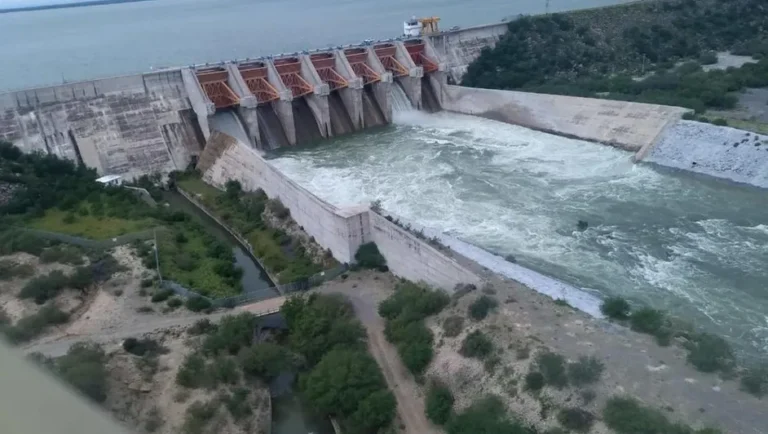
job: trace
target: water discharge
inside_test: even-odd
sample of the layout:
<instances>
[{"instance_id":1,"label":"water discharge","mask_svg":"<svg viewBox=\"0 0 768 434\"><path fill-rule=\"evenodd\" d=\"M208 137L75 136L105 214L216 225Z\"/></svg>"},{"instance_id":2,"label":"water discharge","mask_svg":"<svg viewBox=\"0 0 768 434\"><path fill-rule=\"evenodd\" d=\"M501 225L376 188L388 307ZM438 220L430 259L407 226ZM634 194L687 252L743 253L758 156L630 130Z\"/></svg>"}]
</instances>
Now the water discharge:
<instances>
[{"instance_id":1,"label":"water discharge","mask_svg":"<svg viewBox=\"0 0 768 434\"><path fill-rule=\"evenodd\" d=\"M627 152L592 143L564 138L483 119L447 113L428 114L408 109L394 112L394 125L365 134L332 140L318 147L289 150L276 155L272 163L310 190L337 205L357 204L380 198L384 208L411 221L430 227L502 255L513 254L522 266L556 278L581 289L592 306L581 306L594 312L597 298L615 294L673 312L702 328L729 337L745 354L754 355L768 346L768 248L768 216L765 212L768 201L764 191L731 185L727 183L632 163ZM578 219L590 222L587 231L576 230ZM394 91L393 106L403 96Z\"/></svg>"}]
</instances>

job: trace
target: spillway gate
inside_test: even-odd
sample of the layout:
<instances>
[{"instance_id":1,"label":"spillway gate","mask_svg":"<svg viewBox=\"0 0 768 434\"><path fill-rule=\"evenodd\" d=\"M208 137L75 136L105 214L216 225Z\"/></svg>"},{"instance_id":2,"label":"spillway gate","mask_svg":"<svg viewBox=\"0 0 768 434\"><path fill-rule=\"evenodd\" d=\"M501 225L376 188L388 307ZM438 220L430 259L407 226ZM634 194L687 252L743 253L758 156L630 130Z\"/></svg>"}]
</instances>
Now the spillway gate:
<instances>
[{"instance_id":1,"label":"spillway gate","mask_svg":"<svg viewBox=\"0 0 768 434\"><path fill-rule=\"evenodd\" d=\"M251 93L256 97L258 104L264 104L279 99L279 92L268 82L268 73L266 64L262 62L251 62L253 63L242 64L238 66L239 70Z\"/></svg>"},{"instance_id":2,"label":"spillway gate","mask_svg":"<svg viewBox=\"0 0 768 434\"><path fill-rule=\"evenodd\" d=\"M226 108L238 105L240 100L236 93L231 89L227 83L229 75L226 69L220 68L211 68L213 69L200 70L196 71L197 78L204 92L210 101L214 104L217 109Z\"/></svg>"},{"instance_id":3,"label":"spillway gate","mask_svg":"<svg viewBox=\"0 0 768 434\"><path fill-rule=\"evenodd\" d=\"M416 66L422 66L424 73L429 73L438 71L439 67L437 62L428 57L425 52L425 44L422 40L417 39L413 40L408 40L403 43L409 55Z\"/></svg>"},{"instance_id":4,"label":"spillway gate","mask_svg":"<svg viewBox=\"0 0 768 434\"><path fill-rule=\"evenodd\" d=\"M362 78L364 86L365 85L381 81L380 75L368 64L367 58L368 54L366 50L362 48L350 48L343 51L347 59L347 60L356 76Z\"/></svg>"},{"instance_id":5,"label":"spillway gate","mask_svg":"<svg viewBox=\"0 0 768 434\"><path fill-rule=\"evenodd\" d=\"M335 70L335 56L331 53L317 53L311 55L310 59L318 74L321 80L328 85L331 91L347 87L349 82Z\"/></svg>"},{"instance_id":6,"label":"spillway gate","mask_svg":"<svg viewBox=\"0 0 768 434\"><path fill-rule=\"evenodd\" d=\"M396 53L397 47L389 43L381 44L374 46L374 51L386 70L392 72L394 77L403 77L409 75L409 70L396 59Z\"/></svg>"},{"instance_id":7,"label":"spillway gate","mask_svg":"<svg viewBox=\"0 0 768 434\"><path fill-rule=\"evenodd\" d=\"M308 82L301 77L301 64L299 59L294 57L288 57L274 60L274 65L277 70L284 85L291 90L293 97L296 98L312 93L314 89Z\"/></svg>"}]
</instances>

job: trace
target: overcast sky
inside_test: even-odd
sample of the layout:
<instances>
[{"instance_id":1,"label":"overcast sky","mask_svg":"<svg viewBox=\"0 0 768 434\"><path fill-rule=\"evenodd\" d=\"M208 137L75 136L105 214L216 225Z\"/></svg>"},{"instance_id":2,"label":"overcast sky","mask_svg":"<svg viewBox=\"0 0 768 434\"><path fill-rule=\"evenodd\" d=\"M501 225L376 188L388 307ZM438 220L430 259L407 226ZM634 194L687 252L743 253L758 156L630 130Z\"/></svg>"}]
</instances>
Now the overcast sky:
<instances>
[{"instance_id":1,"label":"overcast sky","mask_svg":"<svg viewBox=\"0 0 768 434\"><path fill-rule=\"evenodd\" d=\"M14 8L18 7L37 6L41 5L62 4L77 2L84 0L0 0L0 9Z\"/></svg>"}]
</instances>

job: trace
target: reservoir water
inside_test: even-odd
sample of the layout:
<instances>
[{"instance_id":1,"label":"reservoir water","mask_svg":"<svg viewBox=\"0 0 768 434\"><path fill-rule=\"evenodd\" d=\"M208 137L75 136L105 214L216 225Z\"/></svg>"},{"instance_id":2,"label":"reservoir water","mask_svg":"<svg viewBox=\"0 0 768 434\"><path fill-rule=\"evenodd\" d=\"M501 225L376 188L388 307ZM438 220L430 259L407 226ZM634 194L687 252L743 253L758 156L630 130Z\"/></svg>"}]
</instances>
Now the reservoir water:
<instances>
[{"instance_id":1,"label":"reservoir water","mask_svg":"<svg viewBox=\"0 0 768 434\"><path fill-rule=\"evenodd\" d=\"M403 21L411 16L440 16L442 28L477 25L498 22L503 18L544 12L547 3L551 12L621 3L627 0L515 0L474 0L470 2L462 0L391 0L387 1L363 0L155 0L145 2L76 8L0 14L0 58L4 60L0 73L0 90L14 89L147 71L154 67L177 66L275 54L400 36Z\"/></svg>"},{"instance_id":2,"label":"reservoir water","mask_svg":"<svg viewBox=\"0 0 768 434\"><path fill-rule=\"evenodd\" d=\"M394 124L374 131L328 141L314 147L287 150L274 155L273 164L305 187L338 206L381 200L384 208L406 219L456 237L502 255L513 254L521 265L558 279L594 296L586 298L594 301L609 295L618 295L671 312L730 339L743 354L752 356L768 350L768 196L765 191L632 163L628 152L597 144L555 136L489 120L455 114L395 111ZM578 220L587 220L590 228L582 232L577 229Z\"/></svg>"}]
</instances>

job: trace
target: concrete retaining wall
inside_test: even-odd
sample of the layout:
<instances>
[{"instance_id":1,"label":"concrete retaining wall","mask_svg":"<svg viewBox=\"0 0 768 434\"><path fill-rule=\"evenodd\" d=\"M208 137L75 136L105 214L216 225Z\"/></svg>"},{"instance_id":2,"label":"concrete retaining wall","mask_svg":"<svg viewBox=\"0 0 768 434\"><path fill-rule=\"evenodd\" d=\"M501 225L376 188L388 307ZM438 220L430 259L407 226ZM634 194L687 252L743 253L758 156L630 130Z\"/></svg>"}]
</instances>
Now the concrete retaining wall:
<instances>
[{"instance_id":1,"label":"concrete retaining wall","mask_svg":"<svg viewBox=\"0 0 768 434\"><path fill-rule=\"evenodd\" d=\"M508 23L500 23L473 27L454 31L450 31L427 37L442 61L447 64L447 73L455 83L460 83L461 79L466 72L469 64L477 58L484 48L493 48L503 35L507 33Z\"/></svg>"},{"instance_id":2,"label":"concrete retaining wall","mask_svg":"<svg viewBox=\"0 0 768 434\"><path fill-rule=\"evenodd\" d=\"M198 152L200 147L190 106L179 69L148 74L122 77L0 94L0 139L10 141L26 152L40 151L81 162L103 174L116 174L128 179L145 174L183 169L187 166L192 155Z\"/></svg>"},{"instance_id":3,"label":"concrete retaining wall","mask_svg":"<svg viewBox=\"0 0 768 434\"><path fill-rule=\"evenodd\" d=\"M293 219L324 248L329 248L337 260L343 263L354 263L354 255L361 244L374 241L387 259L390 270L396 275L415 281L423 281L431 285L451 291L458 283L479 283L479 278L437 250L386 219L370 211L366 205L340 209L324 201L297 184L271 165L256 151L222 132L214 132L201 157L198 169L203 171L203 180L217 186L222 186L230 179L239 181L245 190L263 189L270 198L278 198L290 211Z\"/></svg>"},{"instance_id":4,"label":"concrete retaining wall","mask_svg":"<svg viewBox=\"0 0 768 434\"><path fill-rule=\"evenodd\" d=\"M433 286L452 291L457 283L463 283L480 284L480 278L450 258L399 226L374 212L368 211L372 238L380 251L386 257L388 266L396 275L412 281L423 281Z\"/></svg>"},{"instance_id":5,"label":"concrete retaining wall","mask_svg":"<svg viewBox=\"0 0 768 434\"><path fill-rule=\"evenodd\" d=\"M448 85L443 88L443 108L450 111L479 116L560 135L603 143L636 152L645 146L652 144L666 125L681 118L689 110L676 107L598 99L508 91L470 88Z\"/></svg>"}]
</instances>

